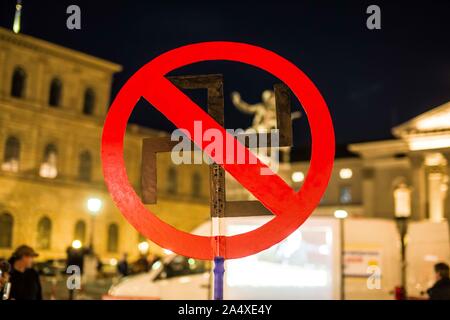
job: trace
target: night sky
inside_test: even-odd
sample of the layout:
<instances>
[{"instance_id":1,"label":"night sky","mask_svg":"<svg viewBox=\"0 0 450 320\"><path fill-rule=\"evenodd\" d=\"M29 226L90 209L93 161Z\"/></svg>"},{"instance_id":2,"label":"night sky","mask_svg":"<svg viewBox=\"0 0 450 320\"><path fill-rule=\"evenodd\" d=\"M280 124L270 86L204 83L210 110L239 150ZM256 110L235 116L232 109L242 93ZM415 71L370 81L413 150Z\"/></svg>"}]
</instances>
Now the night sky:
<instances>
[{"instance_id":1,"label":"night sky","mask_svg":"<svg viewBox=\"0 0 450 320\"><path fill-rule=\"evenodd\" d=\"M221 40L240 41L265 47L292 61L310 77L322 93L327 102L334 121L338 144L389 138L392 127L434 107L450 100L450 1L296 1L288 2L238 1L179 2L168 0L159 2L153 1L59 1L24 0L22 32L34 36L119 63L124 66L124 71L116 76L113 86L113 97L126 80L144 64L159 54L182 45L196 42ZM223 73L225 78L226 108L226 124L228 128L249 127L252 118L234 109L229 100L230 92L236 90L242 93L243 99L253 103L260 101L261 91L270 87L277 81L273 77L250 66L228 62L211 62L198 64L178 70L175 74ZM133 113L131 121L154 128L171 130L172 124L146 103L140 103ZM72 32L66 28L66 6L77 3L82 9L82 30ZM366 29L366 7L371 4L379 4L382 12L382 29L373 31ZM0 0L0 25L11 29L14 13L15 0ZM294 124L295 143L298 148L309 144L307 121L305 116ZM202 97L195 95L191 97L202 105Z\"/></svg>"}]
</instances>

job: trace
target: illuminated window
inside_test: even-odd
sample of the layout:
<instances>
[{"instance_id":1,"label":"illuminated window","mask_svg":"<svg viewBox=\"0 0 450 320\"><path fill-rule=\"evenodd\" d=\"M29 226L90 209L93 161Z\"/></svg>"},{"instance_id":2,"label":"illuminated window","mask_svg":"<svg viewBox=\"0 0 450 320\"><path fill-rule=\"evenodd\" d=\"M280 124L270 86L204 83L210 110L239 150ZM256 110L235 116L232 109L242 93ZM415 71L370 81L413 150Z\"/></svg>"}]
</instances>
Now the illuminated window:
<instances>
[{"instance_id":1,"label":"illuminated window","mask_svg":"<svg viewBox=\"0 0 450 320\"><path fill-rule=\"evenodd\" d=\"M90 181L92 177L92 157L90 152L88 151L84 151L80 154L79 159L79 161L78 176L80 180L85 181Z\"/></svg>"},{"instance_id":2,"label":"illuminated window","mask_svg":"<svg viewBox=\"0 0 450 320\"><path fill-rule=\"evenodd\" d=\"M41 165L39 173L41 177L52 179L55 178L58 174L57 164L57 160L58 154L56 146L53 144L48 144L45 149L44 152L44 159Z\"/></svg>"},{"instance_id":3,"label":"illuminated window","mask_svg":"<svg viewBox=\"0 0 450 320\"><path fill-rule=\"evenodd\" d=\"M13 227L14 221L12 216L8 213L2 213L4 214L0 214L0 248L10 248L12 247Z\"/></svg>"},{"instance_id":4,"label":"illuminated window","mask_svg":"<svg viewBox=\"0 0 450 320\"><path fill-rule=\"evenodd\" d=\"M86 223L82 220L78 220L75 225L74 236L74 240L77 240L84 244L86 243Z\"/></svg>"},{"instance_id":5,"label":"illuminated window","mask_svg":"<svg viewBox=\"0 0 450 320\"><path fill-rule=\"evenodd\" d=\"M292 173L292 177L291 177L293 182L302 182L304 180L304 176L303 172L299 171Z\"/></svg>"},{"instance_id":6,"label":"illuminated window","mask_svg":"<svg viewBox=\"0 0 450 320\"><path fill-rule=\"evenodd\" d=\"M85 90L84 97L83 114L87 115L91 115L94 113L95 103L95 93L93 89L89 88Z\"/></svg>"},{"instance_id":7,"label":"illuminated window","mask_svg":"<svg viewBox=\"0 0 450 320\"><path fill-rule=\"evenodd\" d=\"M201 197L201 175L197 172L195 172L192 177L192 196L196 198Z\"/></svg>"},{"instance_id":8,"label":"illuminated window","mask_svg":"<svg viewBox=\"0 0 450 320\"><path fill-rule=\"evenodd\" d=\"M116 253L118 252L119 234L119 228L117 224L113 223L108 226L107 251L110 253Z\"/></svg>"},{"instance_id":9,"label":"illuminated window","mask_svg":"<svg viewBox=\"0 0 450 320\"><path fill-rule=\"evenodd\" d=\"M339 199L341 204L347 204L352 202L352 191L350 186L341 186L340 191Z\"/></svg>"},{"instance_id":10,"label":"illuminated window","mask_svg":"<svg viewBox=\"0 0 450 320\"><path fill-rule=\"evenodd\" d=\"M19 139L13 136L9 136L6 141L2 166L1 165L2 170L12 172L17 172L19 171L20 149L20 143Z\"/></svg>"},{"instance_id":11,"label":"illuminated window","mask_svg":"<svg viewBox=\"0 0 450 320\"><path fill-rule=\"evenodd\" d=\"M12 79L11 92L11 96L18 98L22 98L25 96L26 80L27 76L25 70L20 67L16 67L13 73Z\"/></svg>"},{"instance_id":12,"label":"illuminated window","mask_svg":"<svg viewBox=\"0 0 450 320\"><path fill-rule=\"evenodd\" d=\"M37 237L37 248L42 250L46 250L50 249L51 241L52 224L50 219L48 217L44 217L39 220L38 224Z\"/></svg>"},{"instance_id":13,"label":"illuminated window","mask_svg":"<svg viewBox=\"0 0 450 320\"><path fill-rule=\"evenodd\" d=\"M169 193L176 194L177 192L177 173L175 168L174 167L170 167L168 170L167 175L167 192Z\"/></svg>"},{"instance_id":14,"label":"illuminated window","mask_svg":"<svg viewBox=\"0 0 450 320\"><path fill-rule=\"evenodd\" d=\"M339 174L340 178L346 180L344 179L348 179L352 178L353 172L350 168L344 168L340 170Z\"/></svg>"}]
</instances>

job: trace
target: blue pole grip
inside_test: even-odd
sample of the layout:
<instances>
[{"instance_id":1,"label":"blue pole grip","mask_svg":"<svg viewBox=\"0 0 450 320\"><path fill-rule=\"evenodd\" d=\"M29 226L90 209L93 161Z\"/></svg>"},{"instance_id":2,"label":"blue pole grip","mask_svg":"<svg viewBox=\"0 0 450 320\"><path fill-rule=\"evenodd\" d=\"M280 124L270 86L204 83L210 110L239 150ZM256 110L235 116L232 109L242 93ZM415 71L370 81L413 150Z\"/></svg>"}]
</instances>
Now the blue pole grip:
<instances>
[{"instance_id":1,"label":"blue pole grip","mask_svg":"<svg viewBox=\"0 0 450 320\"><path fill-rule=\"evenodd\" d=\"M222 257L215 257L214 260L214 300L223 300L223 284L225 268L224 267L224 258Z\"/></svg>"}]
</instances>

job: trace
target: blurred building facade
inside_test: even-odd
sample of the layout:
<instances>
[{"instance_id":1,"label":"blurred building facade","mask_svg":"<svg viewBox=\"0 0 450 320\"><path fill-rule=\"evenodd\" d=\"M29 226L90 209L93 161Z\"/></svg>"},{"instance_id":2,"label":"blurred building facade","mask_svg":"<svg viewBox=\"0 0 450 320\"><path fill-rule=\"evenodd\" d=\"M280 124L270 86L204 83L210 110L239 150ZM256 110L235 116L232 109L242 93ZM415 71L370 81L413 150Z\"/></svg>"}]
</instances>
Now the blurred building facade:
<instances>
[{"instance_id":1,"label":"blurred building facade","mask_svg":"<svg viewBox=\"0 0 450 320\"><path fill-rule=\"evenodd\" d=\"M16 246L23 244L32 245L41 255L41 259L64 257L66 248L75 240L81 241L83 245L88 246L93 229L94 250L103 258L117 258L124 252L134 255L138 255L138 244L145 240L121 215L111 200L103 181L100 157L100 142L103 123L109 105L111 85L114 73L121 71L121 66L110 62L31 37L0 28L0 153L1 157L0 180L0 257L7 257ZM166 154L162 154L158 162L158 204L152 208L163 219L182 230L191 230L209 216L208 198L208 174L207 167L192 166L184 168L171 166ZM130 181L138 192L140 188L141 143L143 138L163 133L133 125L129 125L125 139L125 160ZM89 198L101 199L103 206L94 219L86 206Z\"/></svg>"},{"instance_id":2,"label":"blurred building facade","mask_svg":"<svg viewBox=\"0 0 450 320\"><path fill-rule=\"evenodd\" d=\"M109 103L113 74L122 70L119 65L47 42L0 28L0 257L7 257L15 247L25 243L34 247L41 253L41 259L64 257L66 248L75 240L80 240L85 246L89 245L91 230L94 230L94 248L102 258L117 258L123 253L138 254L138 244L146 240L124 219L111 200L103 181L100 157L100 142L102 127ZM439 221L450 215L448 188L450 156L450 102L421 115L393 129L394 140L352 144L348 148L355 156L336 158L329 186L314 214L332 216L338 211L354 216L378 217L392 219L394 215L394 189L401 184L411 189L411 211L413 219L428 219ZM190 231L209 218L209 168L205 165L173 165L168 154L158 154L158 203L148 207L163 220L181 230ZM142 138L167 134L129 124L125 140L125 160L129 179L136 191L140 192ZM309 161L280 163L279 175L295 189L300 188L308 172ZM227 174L226 191L228 200L254 200L252 196ZM88 198L101 198L103 205L94 222L86 205ZM161 250L155 245L150 243L150 250Z\"/></svg>"},{"instance_id":3,"label":"blurred building facade","mask_svg":"<svg viewBox=\"0 0 450 320\"><path fill-rule=\"evenodd\" d=\"M406 187L410 193L406 210L411 212L411 219L420 220L427 219L437 222L450 218L450 198L448 194L450 170L450 102L434 108L392 129L393 139L389 140L352 144L348 146L348 150L354 156L336 158L330 182L319 206L315 211L314 215L321 215L332 216L344 212L350 216L360 216L393 219L395 215L394 191L400 186ZM292 162L280 164L280 175L295 189L300 188L309 168L309 161ZM253 198L232 179L229 179L229 185L228 192L233 198L241 200Z\"/></svg>"}]
</instances>

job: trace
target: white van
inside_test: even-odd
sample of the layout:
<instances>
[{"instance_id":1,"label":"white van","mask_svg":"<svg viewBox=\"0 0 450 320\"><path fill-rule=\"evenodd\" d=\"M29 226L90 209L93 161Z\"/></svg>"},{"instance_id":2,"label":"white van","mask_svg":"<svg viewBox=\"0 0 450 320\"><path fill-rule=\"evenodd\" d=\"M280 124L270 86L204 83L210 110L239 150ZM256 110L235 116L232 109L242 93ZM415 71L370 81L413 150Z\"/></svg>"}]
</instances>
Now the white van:
<instances>
[{"instance_id":1,"label":"white van","mask_svg":"<svg viewBox=\"0 0 450 320\"><path fill-rule=\"evenodd\" d=\"M298 230L285 240L269 249L255 255L245 258L226 261L225 268L224 298L231 299L339 299L339 272L340 268L339 241L339 224L336 219L328 218L311 218ZM212 296L209 262L202 261L177 255L170 255L160 262L156 262L149 273L124 278L118 283L112 286L105 299L208 299ZM226 218L226 235L232 235L250 231L267 222L271 217L243 217L241 218ZM211 233L211 225L208 221L192 232L199 235L207 235ZM277 290L276 296L273 290Z\"/></svg>"},{"instance_id":2,"label":"white van","mask_svg":"<svg viewBox=\"0 0 450 320\"><path fill-rule=\"evenodd\" d=\"M241 259L227 260L225 266L224 299L394 299L393 289L400 284L400 259L397 231L394 220L367 218L348 218L342 223L337 219L325 217L311 217L296 231L282 242L260 253ZM120 282L112 286L105 299L210 299L212 295L210 269L210 263L173 254L152 265L152 270L147 273L123 278ZM408 291L415 296L429 285L424 279L429 280L432 273L432 262L450 260L447 223L413 222L409 232L408 261L410 268L408 275ZM226 235L232 235L250 231L267 222L271 217L242 217L240 218L226 218ZM192 232L199 235L210 235L211 225L208 221ZM345 236L345 251L341 250L341 235ZM344 291L340 290L344 280ZM420 270L414 267L421 265ZM341 273L343 263L345 267Z\"/></svg>"}]
</instances>

